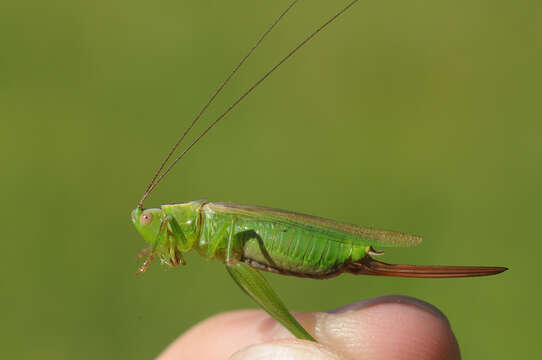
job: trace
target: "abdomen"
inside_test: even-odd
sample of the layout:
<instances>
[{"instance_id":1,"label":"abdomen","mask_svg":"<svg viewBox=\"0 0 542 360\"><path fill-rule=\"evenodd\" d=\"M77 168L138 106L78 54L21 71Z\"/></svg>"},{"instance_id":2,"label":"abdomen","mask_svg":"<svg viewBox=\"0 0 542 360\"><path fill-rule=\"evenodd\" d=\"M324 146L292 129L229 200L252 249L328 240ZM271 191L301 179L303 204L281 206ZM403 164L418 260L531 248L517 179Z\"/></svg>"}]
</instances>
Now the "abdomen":
<instances>
[{"instance_id":1,"label":"abdomen","mask_svg":"<svg viewBox=\"0 0 542 360\"><path fill-rule=\"evenodd\" d=\"M363 258L369 249L369 245L355 245L347 240L334 238L324 229L318 229L264 221L259 221L251 218L237 217L235 224L235 231L236 235L244 238L244 260L255 267L265 270L299 276L318 277L327 277L339 274L347 263Z\"/></svg>"}]
</instances>

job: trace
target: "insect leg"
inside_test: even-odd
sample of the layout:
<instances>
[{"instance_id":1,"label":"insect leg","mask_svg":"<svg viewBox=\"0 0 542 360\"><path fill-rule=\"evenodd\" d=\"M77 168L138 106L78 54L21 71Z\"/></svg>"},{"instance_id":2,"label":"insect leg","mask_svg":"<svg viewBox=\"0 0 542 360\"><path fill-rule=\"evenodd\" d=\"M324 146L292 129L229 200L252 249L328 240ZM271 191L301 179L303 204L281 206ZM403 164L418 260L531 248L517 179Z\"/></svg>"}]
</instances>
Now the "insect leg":
<instances>
[{"instance_id":1,"label":"insect leg","mask_svg":"<svg viewBox=\"0 0 542 360\"><path fill-rule=\"evenodd\" d=\"M172 215L167 216L169 227L171 229L170 236L174 239L170 243L170 250L169 248L171 259L170 257L170 262L174 266L178 266L179 262L183 265L187 265L181 253L178 248L178 244L181 244L183 248L187 244L187 240L180 226L176 220Z\"/></svg>"},{"instance_id":2,"label":"insect leg","mask_svg":"<svg viewBox=\"0 0 542 360\"><path fill-rule=\"evenodd\" d=\"M136 274L137 275L144 273L152 261L154 257L154 253L161 237L167 230L167 220L163 218L162 217L159 231L156 237L151 246L149 255L142 265L138 270Z\"/></svg>"},{"instance_id":3,"label":"insect leg","mask_svg":"<svg viewBox=\"0 0 542 360\"><path fill-rule=\"evenodd\" d=\"M255 301L267 312L290 331L293 335L300 339L316 341L299 323L290 313L278 296L273 290L263 276L257 270L242 262L239 262L233 265L227 265L226 268L236 283Z\"/></svg>"},{"instance_id":4,"label":"insect leg","mask_svg":"<svg viewBox=\"0 0 542 360\"><path fill-rule=\"evenodd\" d=\"M139 252L138 251L137 258L140 259L145 258L150 252L151 249L152 248L148 247L144 249Z\"/></svg>"}]
</instances>

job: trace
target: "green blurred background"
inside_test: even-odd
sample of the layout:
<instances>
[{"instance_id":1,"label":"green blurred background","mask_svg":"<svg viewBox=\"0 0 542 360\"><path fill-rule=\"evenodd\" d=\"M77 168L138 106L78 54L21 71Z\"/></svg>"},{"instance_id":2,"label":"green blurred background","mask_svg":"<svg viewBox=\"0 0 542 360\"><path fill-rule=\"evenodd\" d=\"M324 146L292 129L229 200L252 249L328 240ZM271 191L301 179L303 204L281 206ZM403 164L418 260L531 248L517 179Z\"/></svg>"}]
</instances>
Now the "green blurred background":
<instances>
[{"instance_id":1,"label":"green blurred background","mask_svg":"<svg viewBox=\"0 0 542 360\"><path fill-rule=\"evenodd\" d=\"M534 358L541 322L539 252L542 248L539 223L542 198L540 83L542 79L542 6L539 1L362 1L290 60L193 150L147 201L146 206L204 198L268 206L313 214L347 222L422 234L425 240L419 248L390 250L384 260L406 263L509 266L511 271L489 278L435 280L342 276L327 282L265 275L292 310L323 311L362 299L385 294L405 294L429 301L447 313L466 359ZM188 266L169 271L155 263L143 277L136 278L136 253L146 245L130 224L129 211L135 206L160 160L211 94L271 21L286 7L288 0L256 1L18 1L0 3L0 93L3 243L1 291L3 355L21 359L96 358L151 358L191 325L218 312L255 306L230 279L219 262L206 262L193 253L187 257ZM208 122L311 30L344 5L345 1L301 1L257 52L203 119Z\"/></svg>"}]
</instances>

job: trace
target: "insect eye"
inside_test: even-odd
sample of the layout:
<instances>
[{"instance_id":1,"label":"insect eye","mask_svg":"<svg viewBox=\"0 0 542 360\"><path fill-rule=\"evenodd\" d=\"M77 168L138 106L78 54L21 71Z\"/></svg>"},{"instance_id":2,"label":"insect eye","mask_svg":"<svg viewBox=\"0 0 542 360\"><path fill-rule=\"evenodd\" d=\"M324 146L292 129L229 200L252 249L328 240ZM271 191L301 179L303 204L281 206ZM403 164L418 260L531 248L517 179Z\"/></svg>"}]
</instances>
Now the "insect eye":
<instances>
[{"instance_id":1,"label":"insect eye","mask_svg":"<svg viewBox=\"0 0 542 360\"><path fill-rule=\"evenodd\" d=\"M144 225L147 225L151 223L152 221L152 214L150 213L145 213L145 212L141 214L140 219L140 223Z\"/></svg>"}]
</instances>

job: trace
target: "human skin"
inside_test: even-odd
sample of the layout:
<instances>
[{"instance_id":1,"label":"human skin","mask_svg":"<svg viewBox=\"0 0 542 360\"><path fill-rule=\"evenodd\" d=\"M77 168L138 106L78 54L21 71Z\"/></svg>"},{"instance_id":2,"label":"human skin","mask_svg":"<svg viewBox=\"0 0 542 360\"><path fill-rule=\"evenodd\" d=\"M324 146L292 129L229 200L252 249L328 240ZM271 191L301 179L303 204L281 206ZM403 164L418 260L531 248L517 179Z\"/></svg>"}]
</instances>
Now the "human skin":
<instances>
[{"instance_id":1,"label":"human skin","mask_svg":"<svg viewBox=\"0 0 542 360\"><path fill-rule=\"evenodd\" d=\"M414 298L395 295L390 295L357 302L325 313L299 313L294 315L305 328L317 339L318 343L295 339L289 332L263 311L257 310L241 310L219 314L201 322L182 335L159 355L159 360L171 360L175 359L238 360L254 359L263 360L287 359L382 360L414 360L452 360L461 359L458 344L445 315L432 305Z\"/></svg>"}]
</instances>

